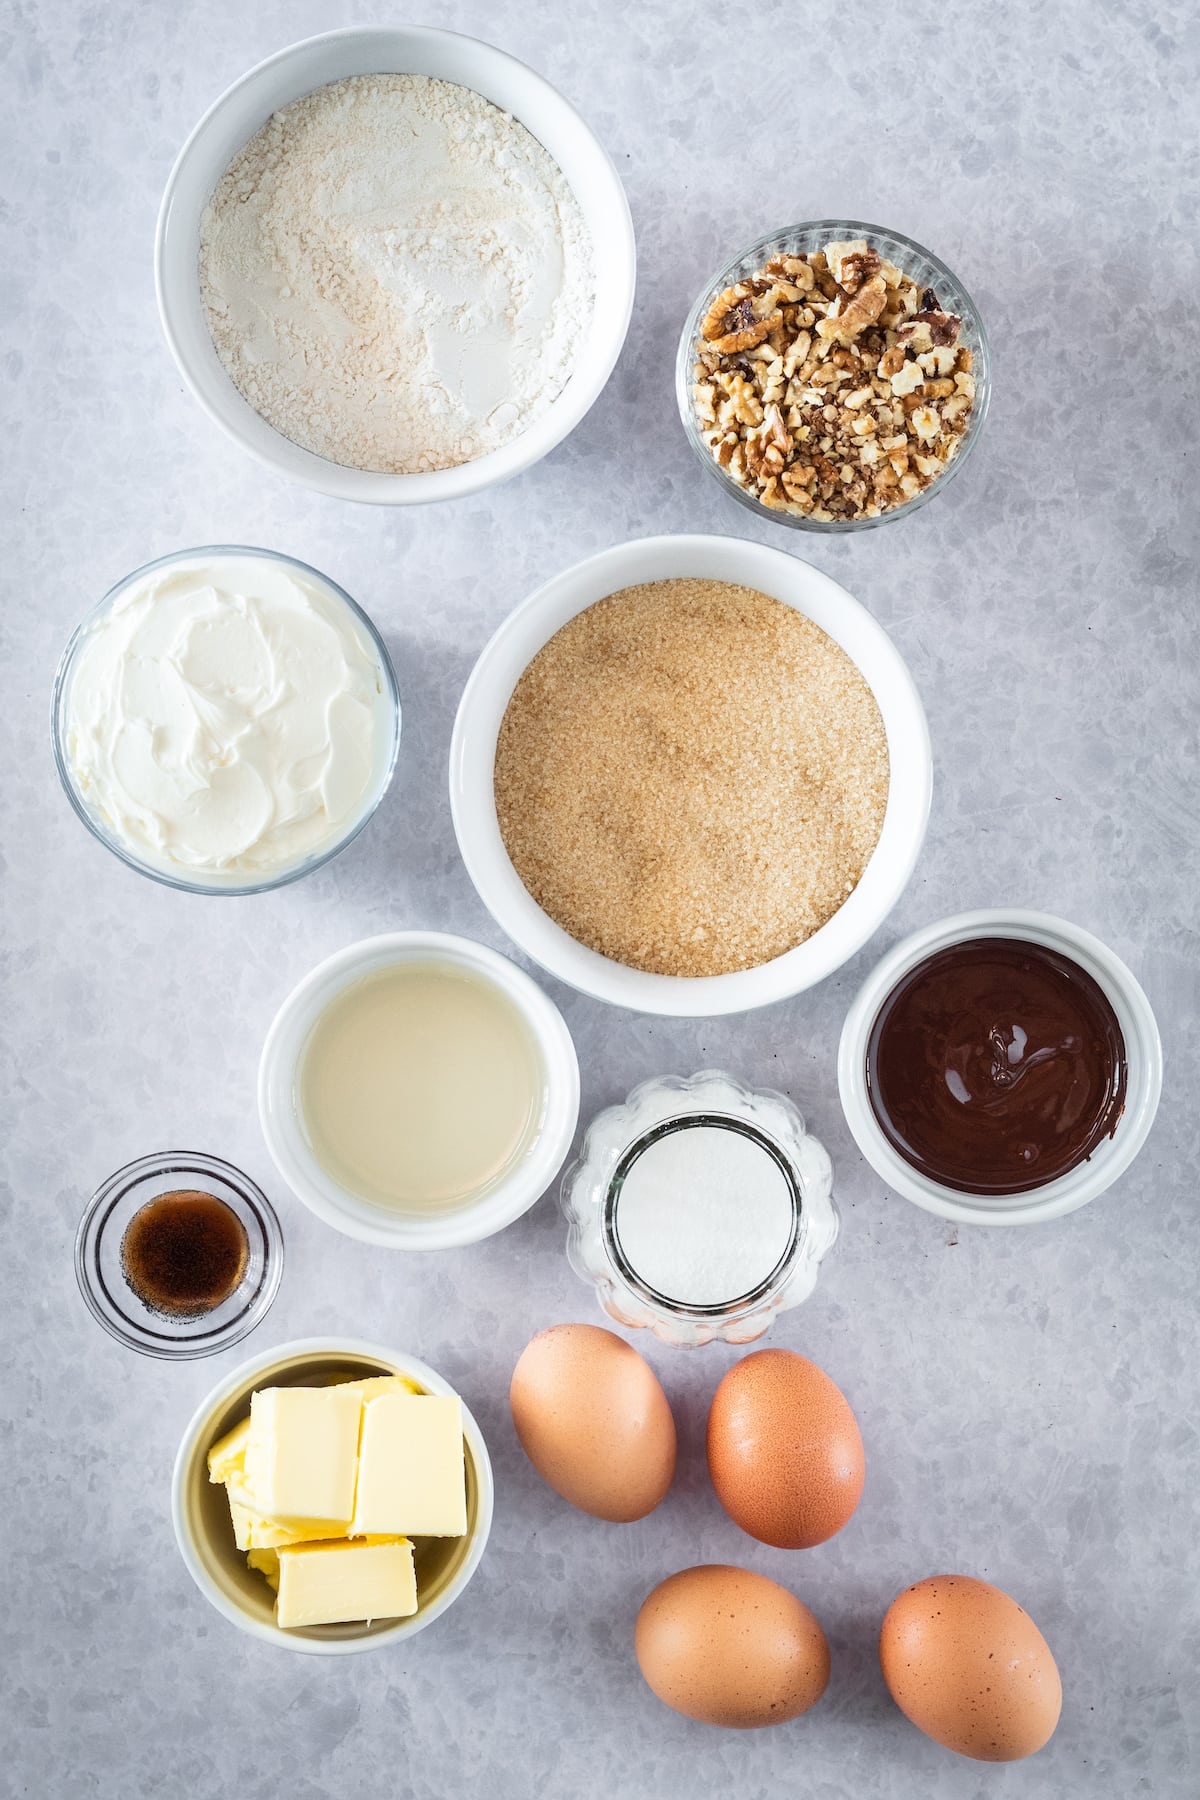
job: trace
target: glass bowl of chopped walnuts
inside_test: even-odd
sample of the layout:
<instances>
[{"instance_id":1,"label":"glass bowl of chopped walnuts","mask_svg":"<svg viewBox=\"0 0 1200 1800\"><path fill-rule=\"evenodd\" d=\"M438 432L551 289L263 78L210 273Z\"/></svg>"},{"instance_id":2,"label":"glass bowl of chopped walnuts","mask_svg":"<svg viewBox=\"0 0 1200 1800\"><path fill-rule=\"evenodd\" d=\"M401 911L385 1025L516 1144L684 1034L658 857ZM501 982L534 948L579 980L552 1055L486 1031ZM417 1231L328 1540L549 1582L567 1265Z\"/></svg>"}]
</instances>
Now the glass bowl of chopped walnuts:
<instances>
[{"instance_id":1,"label":"glass bowl of chopped walnuts","mask_svg":"<svg viewBox=\"0 0 1200 1800\"><path fill-rule=\"evenodd\" d=\"M866 529L911 512L927 502L963 466L982 430L990 398L990 357L984 324L971 297L954 274L928 250L902 235L856 221L822 219L770 234L743 251L704 288L684 327L676 364L677 397L685 431L698 456L732 498L793 528L831 533Z\"/></svg>"}]
</instances>

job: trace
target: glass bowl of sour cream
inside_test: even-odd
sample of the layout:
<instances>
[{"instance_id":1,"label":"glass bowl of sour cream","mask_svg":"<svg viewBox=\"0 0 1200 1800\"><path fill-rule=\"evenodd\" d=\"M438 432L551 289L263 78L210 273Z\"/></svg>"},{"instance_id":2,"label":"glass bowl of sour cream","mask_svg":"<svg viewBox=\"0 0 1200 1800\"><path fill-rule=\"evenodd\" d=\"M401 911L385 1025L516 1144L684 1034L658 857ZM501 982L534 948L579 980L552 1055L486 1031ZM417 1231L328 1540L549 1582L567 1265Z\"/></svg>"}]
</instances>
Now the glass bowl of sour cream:
<instances>
[{"instance_id":1,"label":"glass bowl of sour cream","mask_svg":"<svg viewBox=\"0 0 1200 1800\"><path fill-rule=\"evenodd\" d=\"M69 801L92 834L127 865L163 884L194 893L241 895L274 889L313 871L345 849L373 815L390 782L399 749L401 710L396 678L385 644L367 614L331 579L293 558L251 547L209 546L166 555L123 578L83 620L66 647L53 685L52 728L56 766Z\"/></svg>"}]
</instances>

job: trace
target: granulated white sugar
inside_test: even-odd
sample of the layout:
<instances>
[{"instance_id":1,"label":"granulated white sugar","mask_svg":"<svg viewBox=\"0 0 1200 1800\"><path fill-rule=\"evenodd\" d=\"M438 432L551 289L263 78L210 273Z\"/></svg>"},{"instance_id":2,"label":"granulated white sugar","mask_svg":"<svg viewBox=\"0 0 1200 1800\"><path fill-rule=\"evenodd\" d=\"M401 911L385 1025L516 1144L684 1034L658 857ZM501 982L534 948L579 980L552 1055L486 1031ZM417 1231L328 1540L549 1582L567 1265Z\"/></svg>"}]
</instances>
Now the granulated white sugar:
<instances>
[{"instance_id":1,"label":"granulated white sugar","mask_svg":"<svg viewBox=\"0 0 1200 1800\"><path fill-rule=\"evenodd\" d=\"M729 1126L696 1123L674 1131L646 1147L634 1162L621 1187L616 1215L619 1245L631 1269L655 1292L686 1306L713 1306L731 1302L755 1290L774 1272L791 1244L794 1214L791 1190L781 1167L760 1142Z\"/></svg>"},{"instance_id":2,"label":"granulated white sugar","mask_svg":"<svg viewBox=\"0 0 1200 1800\"><path fill-rule=\"evenodd\" d=\"M202 215L200 257L201 296L218 356L243 397L283 436L335 462L369 471L412 472L457 466L510 443L552 404L572 373L592 313L591 242L577 202L554 160L520 123L469 88L421 76L384 74L351 78L323 87L275 113L233 160Z\"/></svg>"}]
</instances>

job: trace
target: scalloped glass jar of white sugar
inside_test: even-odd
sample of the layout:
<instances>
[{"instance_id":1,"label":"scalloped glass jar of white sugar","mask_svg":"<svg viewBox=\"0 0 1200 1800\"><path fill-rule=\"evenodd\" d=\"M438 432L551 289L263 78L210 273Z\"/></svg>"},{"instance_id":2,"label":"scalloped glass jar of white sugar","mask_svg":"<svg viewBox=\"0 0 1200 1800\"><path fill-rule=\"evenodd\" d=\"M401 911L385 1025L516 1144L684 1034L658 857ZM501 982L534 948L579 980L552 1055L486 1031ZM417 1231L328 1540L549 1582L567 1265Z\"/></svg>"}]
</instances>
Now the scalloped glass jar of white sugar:
<instances>
[{"instance_id":1,"label":"scalloped glass jar of white sugar","mask_svg":"<svg viewBox=\"0 0 1200 1800\"><path fill-rule=\"evenodd\" d=\"M598 1114L586 1133L580 1157L564 1174L560 1202L568 1223L567 1255L577 1275L594 1286L605 1312L625 1326L650 1329L664 1342L689 1348L718 1339L740 1345L762 1336L776 1314L804 1301L815 1287L819 1264L836 1240L838 1227L829 1156L789 1099L774 1090L752 1090L725 1073L708 1070L688 1078L660 1077L640 1084L625 1101Z\"/></svg>"}]
</instances>

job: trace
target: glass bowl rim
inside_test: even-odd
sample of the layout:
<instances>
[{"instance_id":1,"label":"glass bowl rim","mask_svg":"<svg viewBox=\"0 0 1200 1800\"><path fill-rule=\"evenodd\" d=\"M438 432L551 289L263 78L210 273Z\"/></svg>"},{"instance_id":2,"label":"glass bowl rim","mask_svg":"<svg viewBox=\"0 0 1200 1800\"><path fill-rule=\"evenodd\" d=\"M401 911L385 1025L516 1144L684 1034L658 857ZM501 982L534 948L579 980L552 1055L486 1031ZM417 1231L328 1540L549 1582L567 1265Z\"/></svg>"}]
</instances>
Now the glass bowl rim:
<instances>
[{"instance_id":1,"label":"glass bowl rim","mask_svg":"<svg viewBox=\"0 0 1200 1800\"><path fill-rule=\"evenodd\" d=\"M118 1342L140 1354L167 1361L194 1361L223 1351L242 1341L265 1317L275 1299L281 1279L285 1254L283 1233L276 1210L259 1185L234 1164L204 1151L155 1151L133 1159L110 1174L92 1193L79 1219L74 1238L73 1259L79 1292L91 1316ZM97 1216L110 1200L114 1204L131 1185L167 1173L212 1174L238 1191L258 1218L266 1248L265 1277L242 1311L219 1331L205 1337L148 1340L114 1305L110 1311L97 1296L88 1255L109 1214L96 1225Z\"/></svg>"},{"instance_id":2,"label":"glass bowl rim","mask_svg":"<svg viewBox=\"0 0 1200 1800\"><path fill-rule=\"evenodd\" d=\"M165 887L208 897L243 897L282 888L312 873L342 853L364 830L390 788L398 758L402 727L402 706L398 682L387 645L369 613L338 583L316 567L288 554L258 546L231 544L206 544L170 552L137 567L114 583L84 614L72 632L57 664L51 695L51 738L58 779L74 812L95 839L128 867ZM317 854L261 881L218 884L195 881L152 865L133 853L87 806L73 780L65 745L67 692L75 663L91 629L131 584L163 568L205 557L229 559L244 556L282 564L301 572L336 594L366 631L383 672L391 721L391 745L375 798L348 832Z\"/></svg>"},{"instance_id":3,"label":"glass bowl rim","mask_svg":"<svg viewBox=\"0 0 1200 1800\"><path fill-rule=\"evenodd\" d=\"M686 317L678 345L675 366L675 397L685 436L694 454L726 493L744 507L787 528L828 535L843 535L877 527L908 515L928 503L965 464L983 430L989 412L991 395L991 349L984 318L973 296L950 266L923 244L900 231L858 220L844 218L805 220L766 233L731 258L702 286ZM696 428L691 392L695 342L702 313L713 297L729 284L728 278L741 263L762 261L765 252L778 251L785 241L807 234L848 233L868 241L888 240L927 262L958 292L978 340L982 373L976 369L977 392L968 427L952 460L934 480L912 498L871 518L819 520L770 508L734 481L712 456Z\"/></svg>"}]
</instances>

